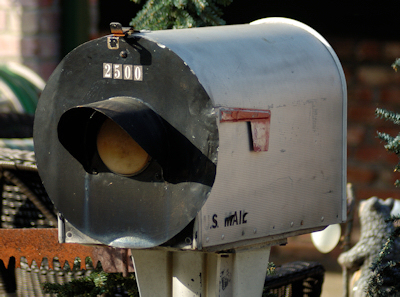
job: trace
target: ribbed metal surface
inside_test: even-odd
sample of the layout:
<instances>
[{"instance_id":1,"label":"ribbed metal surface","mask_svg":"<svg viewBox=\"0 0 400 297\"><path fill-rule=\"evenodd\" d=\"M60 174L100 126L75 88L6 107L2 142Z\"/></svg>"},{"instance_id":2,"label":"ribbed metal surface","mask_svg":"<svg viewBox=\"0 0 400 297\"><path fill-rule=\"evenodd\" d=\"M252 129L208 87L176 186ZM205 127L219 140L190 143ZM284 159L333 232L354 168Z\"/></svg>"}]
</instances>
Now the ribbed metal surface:
<instances>
[{"instance_id":1,"label":"ribbed metal surface","mask_svg":"<svg viewBox=\"0 0 400 297\"><path fill-rule=\"evenodd\" d=\"M33 152L6 148L0 148L0 169L2 170L3 180L1 224L1 228L26 228L39 227L43 228L56 227L55 220L51 220L51 216L55 219L55 213L53 204L44 189L37 172L36 162L35 157ZM43 213L47 214L50 213L50 217L46 217Z\"/></svg>"},{"instance_id":2,"label":"ribbed metal surface","mask_svg":"<svg viewBox=\"0 0 400 297\"><path fill-rule=\"evenodd\" d=\"M14 296L23 297L29 297L56 296L56 294L45 294L43 291L43 283L51 283L64 284L74 279L78 279L89 274L93 271L93 267L88 266L86 270L72 271L69 269L62 269L57 259L53 262L54 270L50 270L47 264L47 260L42 262L42 264L39 268L34 261L30 268L27 263L21 262L21 268L16 268L16 276L17 290Z\"/></svg>"},{"instance_id":3,"label":"ribbed metal surface","mask_svg":"<svg viewBox=\"0 0 400 297\"><path fill-rule=\"evenodd\" d=\"M55 227L54 220L47 219L34 203L31 199L36 200L40 203L39 208L44 208L54 214L54 208L44 189L37 172L35 156L33 152L6 148L0 148L0 171L3 175L1 228L9 229L22 228L44 228ZM47 282L62 284L81 277L88 274L94 269L91 265L87 266L85 270L76 269L72 272L67 264L63 269L57 259L53 260L54 269L50 269L47 258L42 259L39 249L35 255L24 255L28 257L36 257L35 261L41 261L40 268L34 261L30 267L24 258L16 262L7 258L10 256L4 251L11 246L7 244L0 249L0 259L2 262L0 266L0 296L8 297L13 296L25 296L29 297L48 296L55 296L55 294L44 294L42 289L43 283ZM15 243L23 251L25 245L21 239ZM57 229L50 229L54 231L55 242L57 238ZM6 232L2 234L1 240L5 240L7 236ZM17 178L19 186L13 183ZM21 186L26 187L25 191L21 191ZM20 230L25 230L28 234L30 229L17 229ZM50 242L43 242L43 244L50 245ZM71 260L76 258L71 255ZM12 176L12 180L6 178ZM40 241L40 237L34 238ZM3 230L6 231L15 231L13 230ZM31 243L35 240L30 240Z\"/></svg>"}]
</instances>

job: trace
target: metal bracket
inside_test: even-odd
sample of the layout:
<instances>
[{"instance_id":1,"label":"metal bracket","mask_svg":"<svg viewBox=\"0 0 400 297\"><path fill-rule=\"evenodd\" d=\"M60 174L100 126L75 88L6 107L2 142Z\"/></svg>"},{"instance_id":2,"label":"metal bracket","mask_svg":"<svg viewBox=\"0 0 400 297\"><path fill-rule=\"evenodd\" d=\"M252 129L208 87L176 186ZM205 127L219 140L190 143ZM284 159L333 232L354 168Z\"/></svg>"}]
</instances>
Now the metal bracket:
<instances>
[{"instance_id":1,"label":"metal bracket","mask_svg":"<svg viewBox=\"0 0 400 297\"><path fill-rule=\"evenodd\" d=\"M63 214L59 214L58 217L58 239L60 243L77 243L87 245L102 245L102 243L84 234L68 222L62 215Z\"/></svg>"},{"instance_id":2,"label":"metal bracket","mask_svg":"<svg viewBox=\"0 0 400 297\"><path fill-rule=\"evenodd\" d=\"M112 22L110 23L110 27L111 33L112 33L114 37L123 37L127 35L128 34L133 31L133 28L131 27L122 27L122 25L120 23L116 22Z\"/></svg>"}]
</instances>

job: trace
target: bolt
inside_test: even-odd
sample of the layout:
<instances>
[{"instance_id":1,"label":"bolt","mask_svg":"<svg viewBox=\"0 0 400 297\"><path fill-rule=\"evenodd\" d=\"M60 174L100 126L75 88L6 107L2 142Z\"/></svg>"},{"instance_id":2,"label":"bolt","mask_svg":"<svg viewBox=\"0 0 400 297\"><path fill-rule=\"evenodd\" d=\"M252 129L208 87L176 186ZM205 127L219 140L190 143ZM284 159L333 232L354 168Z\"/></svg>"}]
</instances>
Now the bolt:
<instances>
[{"instance_id":1,"label":"bolt","mask_svg":"<svg viewBox=\"0 0 400 297\"><path fill-rule=\"evenodd\" d=\"M71 231L68 231L66 234L67 237L71 238L73 235Z\"/></svg>"},{"instance_id":2,"label":"bolt","mask_svg":"<svg viewBox=\"0 0 400 297\"><path fill-rule=\"evenodd\" d=\"M120 54L121 59L122 58L126 58L128 54L127 53L126 51L121 51Z\"/></svg>"},{"instance_id":3,"label":"bolt","mask_svg":"<svg viewBox=\"0 0 400 297\"><path fill-rule=\"evenodd\" d=\"M256 234L257 233L257 229L255 228L254 227L253 233Z\"/></svg>"},{"instance_id":4,"label":"bolt","mask_svg":"<svg viewBox=\"0 0 400 297\"><path fill-rule=\"evenodd\" d=\"M206 237L206 242L209 242L209 237Z\"/></svg>"},{"instance_id":5,"label":"bolt","mask_svg":"<svg viewBox=\"0 0 400 297\"><path fill-rule=\"evenodd\" d=\"M294 222L291 222L290 225L292 228L294 226Z\"/></svg>"},{"instance_id":6,"label":"bolt","mask_svg":"<svg viewBox=\"0 0 400 297\"><path fill-rule=\"evenodd\" d=\"M225 234L222 234L221 239L223 240L225 236L223 235Z\"/></svg>"},{"instance_id":7,"label":"bolt","mask_svg":"<svg viewBox=\"0 0 400 297\"><path fill-rule=\"evenodd\" d=\"M324 217L321 217L321 222L325 221L324 220Z\"/></svg>"}]
</instances>

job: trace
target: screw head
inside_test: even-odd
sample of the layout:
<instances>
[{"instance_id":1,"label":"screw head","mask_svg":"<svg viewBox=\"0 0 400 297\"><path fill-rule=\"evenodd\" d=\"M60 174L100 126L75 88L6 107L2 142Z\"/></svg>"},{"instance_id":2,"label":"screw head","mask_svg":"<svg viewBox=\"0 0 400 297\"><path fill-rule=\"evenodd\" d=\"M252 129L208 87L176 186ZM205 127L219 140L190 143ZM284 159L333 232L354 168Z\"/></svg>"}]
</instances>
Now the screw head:
<instances>
[{"instance_id":1,"label":"screw head","mask_svg":"<svg viewBox=\"0 0 400 297\"><path fill-rule=\"evenodd\" d=\"M122 58L126 58L128 54L127 53L126 51L121 51L120 54L121 59Z\"/></svg>"}]
</instances>

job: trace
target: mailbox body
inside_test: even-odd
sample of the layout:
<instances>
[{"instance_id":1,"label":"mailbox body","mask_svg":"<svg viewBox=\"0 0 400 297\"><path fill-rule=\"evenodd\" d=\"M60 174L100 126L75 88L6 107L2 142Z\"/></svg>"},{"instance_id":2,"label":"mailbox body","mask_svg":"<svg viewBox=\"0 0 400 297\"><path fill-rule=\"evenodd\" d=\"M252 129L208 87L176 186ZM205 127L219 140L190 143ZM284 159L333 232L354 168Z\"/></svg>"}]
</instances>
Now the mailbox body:
<instances>
[{"instance_id":1,"label":"mailbox body","mask_svg":"<svg viewBox=\"0 0 400 297\"><path fill-rule=\"evenodd\" d=\"M305 25L292 20L272 18L261 24L135 33L124 38L106 37L82 45L67 56L51 77L40 101L36 117L34 137L39 170L46 187L57 208L76 229L100 243L121 247L146 248L161 245L173 246L178 240L189 248L204 250L218 250L249 245L321 229L328 225L345 221L346 217L345 183L346 163L346 87L344 75L338 59L329 44L317 33ZM143 180L118 176L108 173L93 174L84 170L60 143L56 127L62 115L75 106L95 103L104 100L122 97L143 102L184 137L215 165L215 175L210 183L204 183L202 178L170 181Z\"/></svg>"}]
</instances>

